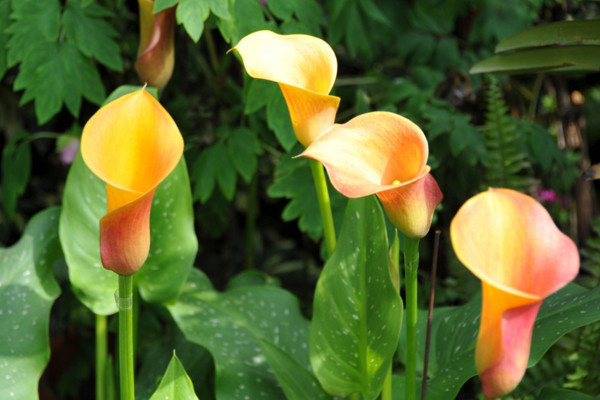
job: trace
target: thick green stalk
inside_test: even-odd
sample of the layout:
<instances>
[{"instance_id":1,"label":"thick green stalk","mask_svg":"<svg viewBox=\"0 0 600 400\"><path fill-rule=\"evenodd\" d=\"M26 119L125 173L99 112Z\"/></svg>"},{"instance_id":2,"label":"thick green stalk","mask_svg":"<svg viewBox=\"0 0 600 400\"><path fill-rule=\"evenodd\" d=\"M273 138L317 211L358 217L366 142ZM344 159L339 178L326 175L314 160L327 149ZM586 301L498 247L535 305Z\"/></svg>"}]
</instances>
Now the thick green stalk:
<instances>
[{"instance_id":1,"label":"thick green stalk","mask_svg":"<svg viewBox=\"0 0 600 400\"><path fill-rule=\"evenodd\" d=\"M417 383L416 372L417 339L416 335L417 331L417 277L419 254L418 249L419 243L419 239L412 239L405 236L404 241L405 280L406 304L406 336L407 340L405 374L405 400L415 400Z\"/></svg>"},{"instance_id":2,"label":"thick green stalk","mask_svg":"<svg viewBox=\"0 0 600 400\"><path fill-rule=\"evenodd\" d=\"M330 200L323 166L317 161L310 159L309 161L313 177L323 223L324 236L329 257L333 253L336 243L336 237L331 208Z\"/></svg>"},{"instance_id":3,"label":"thick green stalk","mask_svg":"<svg viewBox=\"0 0 600 400\"><path fill-rule=\"evenodd\" d=\"M106 377L107 355L107 317L103 315L96 315L96 363L95 367L96 371L96 400L106 400Z\"/></svg>"},{"instance_id":4,"label":"thick green stalk","mask_svg":"<svg viewBox=\"0 0 600 400\"><path fill-rule=\"evenodd\" d=\"M399 265L400 259L399 255L400 251L400 245L397 228L396 228L394 239L390 248L389 254L391 273L396 290L400 291L400 280ZM382 393L381 400L392 400L392 378L393 360L389 368L384 381Z\"/></svg>"},{"instance_id":5,"label":"thick green stalk","mask_svg":"<svg viewBox=\"0 0 600 400\"><path fill-rule=\"evenodd\" d=\"M134 366L133 327L133 310L132 306L133 300L133 276L123 276L119 275L119 283L118 296L117 300L119 309L119 363L120 385L121 400L135 400L134 389Z\"/></svg>"}]
</instances>

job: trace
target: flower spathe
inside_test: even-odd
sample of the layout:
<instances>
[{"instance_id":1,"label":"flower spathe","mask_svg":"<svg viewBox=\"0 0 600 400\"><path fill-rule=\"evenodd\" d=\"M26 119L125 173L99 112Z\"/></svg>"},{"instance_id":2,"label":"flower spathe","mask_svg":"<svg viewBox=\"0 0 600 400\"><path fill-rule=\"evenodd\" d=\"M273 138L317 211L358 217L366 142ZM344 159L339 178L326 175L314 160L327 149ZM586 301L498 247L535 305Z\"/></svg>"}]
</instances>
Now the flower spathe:
<instances>
[{"instance_id":1,"label":"flower spathe","mask_svg":"<svg viewBox=\"0 0 600 400\"><path fill-rule=\"evenodd\" d=\"M337 70L337 61L331 46L319 38L301 34L289 35L280 35L270 31L263 30L252 33L243 38L232 50L238 52L242 58L247 73L254 78L272 81L279 84L287 104L296 138L306 147L323 132L334 124L336 114L340 101L339 97L329 95L335 81Z\"/></svg>"},{"instance_id":2,"label":"flower spathe","mask_svg":"<svg viewBox=\"0 0 600 400\"><path fill-rule=\"evenodd\" d=\"M166 85L172 76L174 68L175 56L174 40L175 18L175 7L173 7L163 10L156 14L153 14L154 0L138 0L139 8L140 30L140 39L138 51L138 58L135 63L134 67L142 82L162 90Z\"/></svg>"},{"instance_id":3,"label":"flower spathe","mask_svg":"<svg viewBox=\"0 0 600 400\"><path fill-rule=\"evenodd\" d=\"M154 193L158 185L166 178L179 162L183 152L183 139L173 119L154 97L143 89L119 98L106 105L93 115L84 127L81 142L81 149L83 160L91 171L106 183L107 197L107 214L100 220L100 253L104 267L121 275L131 275L141 268L148 255L150 244L150 210Z\"/></svg>"},{"instance_id":4,"label":"flower spathe","mask_svg":"<svg viewBox=\"0 0 600 400\"><path fill-rule=\"evenodd\" d=\"M390 220L406 235L412 238L423 238L429 230L434 210L441 201L443 196L435 180L429 172L431 168L427 165L428 145L425 136L419 127L409 120L399 115L387 112L372 112L361 115L342 125L335 125L316 139L300 156L315 159L322 163L326 169L333 185L339 192L348 197L354 198L377 194L383 205Z\"/></svg>"},{"instance_id":5,"label":"flower spathe","mask_svg":"<svg viewBox=\"0 0 600 400\"><path fill-rule=\"evenodd\" d=\"M481 378L484 394L488 397L499 397L512 391L521 380L527 367L533 328L538 311L544 299L574 279L579 270L579 257L575 243L558 229L543 206L529 196L509 189L490 189L469 199L460 209L452 221L450 229L452 242L456 255L463 264L482 281L483 294L481 319L476 348L476 367Z\"/></svg>"}]
</instances>

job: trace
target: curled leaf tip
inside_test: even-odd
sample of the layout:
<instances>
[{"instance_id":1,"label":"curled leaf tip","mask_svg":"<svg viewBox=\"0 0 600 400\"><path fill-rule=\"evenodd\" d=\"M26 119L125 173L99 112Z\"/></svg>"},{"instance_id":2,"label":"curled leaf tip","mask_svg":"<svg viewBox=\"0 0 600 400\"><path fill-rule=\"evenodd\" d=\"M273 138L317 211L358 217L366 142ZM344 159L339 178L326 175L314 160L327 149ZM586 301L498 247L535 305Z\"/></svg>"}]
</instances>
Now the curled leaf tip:
<instances>
[{"instance_id":1,"label":"curled leaf tip","mask_svg":"<svg viewBox=\"0 0 600 400\"><path fill-rule=\"evenodd\" d=\"M101 256L104 267L123 275L129 275L139 270L147 257L150 243L149 217L153 194L159 184L166 178L179 162L183 152L183 140L175 123L167 112L153 96L143 89L117 99L103 107L90 118L83 131L81 143L82 156L89 169L107 184L107 213L100 222L100 242Z\"/></svg>"},{"instance_id":2,"label":"curled leaf tip","mask_svg":"<svg viewBox=\"0 0 600 400\"><path fill-rule=\"evenodd\" d=\"M512 190L492 188L471 198L462 206L451 223L451 239L457 257L474 274L481 279L483 291L481 320L476 349L476 363L486 397L498 397L508 393L516 387L524 375L528 361L533 328L538 311L544 299L574 279L579 270L579 258L576 244L558 229L543 206L529 196Z\"/></svg>"}]
</instances>

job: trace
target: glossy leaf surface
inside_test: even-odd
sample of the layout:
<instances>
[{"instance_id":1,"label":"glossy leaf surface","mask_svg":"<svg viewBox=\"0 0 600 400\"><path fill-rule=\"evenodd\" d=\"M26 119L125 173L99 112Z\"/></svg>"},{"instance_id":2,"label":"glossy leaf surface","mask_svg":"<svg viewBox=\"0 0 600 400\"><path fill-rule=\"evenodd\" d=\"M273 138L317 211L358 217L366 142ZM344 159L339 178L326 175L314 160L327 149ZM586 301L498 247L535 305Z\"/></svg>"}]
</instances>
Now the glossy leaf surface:
<instances>
[{"instance_id":1,"label":"glossy leaf surface","mask_svg":"<svg viewBox=\"0 0 600 400\"><path fill-rule=\"evenodd\" d=\"M99 220L106 212L106 185L89 170L78 155L72 166L68 176L63 199L63 211L61 215L60 230L61 241L69 269L69 277L75 294L83 303L95 313L105 315L114 314L117 310L113 296L117 286L117 275L111 271L106 270L102 267L99 249ZM150 252L146 262L135 278L141 294L146 301L155 302L167 302L176 297L193 263L197 249L197 241L194 233L192 204L187 169L183 159L175 169L159 186L154 197L151 212L151 239Z\"/></svg>"},{"instance_id":2,"label":"glossy leaf surface","mask_svg":"<svg viewBox=\"0 0 600 400\"><path fill-rule=\"evenodd\" d=\"M269 341L294 362L308 371L308 335L309 323L301 316L297 299L288 292L272 286L248 286L240 287L221 293L215 291L207 277L197 269L193 269L177 303L168 307L170 312L187 339L208 349L215 361L215 390L217 400L241 399L254 399L282 400L286 398L261 347L260 340Z\"/></svg>"},{"instance_id":3,"label":"glossy leaf surface","mask_svg":"<svg viewBox=\"0 0 600 400\"><path fill-rule=\"evenodd\" d=\"M57 207L42 212L32 218L19 242L10 248L0 249L0 334L2 338L0 342L0 399L38 399L38 382L50 358L49 321L50 311L55 299L60 295L60 289L52 273L52 266L60 255L57 227L60 212Z\"/></svg>"},{"instance_id":4,"label":"glossy leaf surface","mask_svg":"<svg viewBox=\"0 0 600 400\"><path fill-rule=\"evenodd\" d=\"M317 284L313 306L313 320L311 328L310 345L311 364L317 377L327 392L341 398L355 392L361 392L366 399L375 399L380 393L384 379L393 357L400 332L402 313L402 302L391 280L387 235L383 213L374 196L349 201L337 246L324 268Z\"/></svg>"}]
</instances>

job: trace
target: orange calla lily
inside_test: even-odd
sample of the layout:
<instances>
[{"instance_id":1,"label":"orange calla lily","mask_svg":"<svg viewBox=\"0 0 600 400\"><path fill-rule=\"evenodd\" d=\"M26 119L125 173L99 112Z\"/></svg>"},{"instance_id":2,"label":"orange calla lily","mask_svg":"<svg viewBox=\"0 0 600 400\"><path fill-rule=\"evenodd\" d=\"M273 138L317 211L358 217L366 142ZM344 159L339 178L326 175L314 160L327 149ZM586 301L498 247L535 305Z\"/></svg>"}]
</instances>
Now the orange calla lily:
<instances>
[{"instance_id":1,"label":"orange calla lily","mask_svg":"<svg viewBox=\"0 0 600 400\"><path fill-rule=\"evenodd\" d=\"M342 125L336 125L317 138L313 142L300 156L318 160L324 165L335 188L347 197L354 198L375 194L379 197L391 221L406 235L413 238L420 238L425 236L429 230L434 210L441 201L443 196L435 180L429 172L431 168L426 164L428 156L428 145L425 136L419 127L406 118L387 112L374 112L361 115Z\"/></svg>"},{"instance_id":2,"label":"orange calla lily","mask_svg":"<svg viewBox=\"0 0 600 400\"><path fill-rule=\"evenodd\" d=\"M148 255L150 244L150 211L153 195L159 183L165 179L176 166L183 154L183 139L173 119L154 97L143 89L119 98L106 105L93 115L84 127L81 142L81 153L84 161L91 171L106 183L108 212L100 221L100 253L104 267L121 275L131 275L141 268Z\"/></svg>"},{"instance_id":3,"label":"orange calla lily","mask_svg":"<svg viewBox=\"0 0 600 400\"><path fill-rule=\"evenodd\" d=\"M300 143L307 146L323 132L334 124L336 114L340 101L339 97L329 95L337 75L337 60L331 47L324 41L315 37L300 34L290 35L281 35L264 30L255 32L243 38L232 50L237 51L242 57L246 71L252 77L277 82L281 89L287 104L295 134Z\"/></svg>"},{"instance_id":4,"label":"orange calla lily","mask_svg":"<svg viewBox=\"0 0 600 400\"><path fill-rule=\"evenodd\" d=\"M509 189L490 189L473 197L462 206L451 223L451 239L456 254L461 262L482 281L483 296L481 321L476 348L476 366L482 382L484 394L488 397L499 397L512 391L522 379L527 366L533 329L536 317L543 300L576 277L579 267L579 258L575 243L558 229L543 206L529 196Z\"/></svg>"},{"instance_id":5,"label":"orange calla lily","mask_svg":"<svg viewBox=\"0 0 600 400\"><path fill-rule=\"evenodd\" d=\"M134 65L136 71L141 80L151 86L156 87L161 90L165 87L173 74L175 57L174 39L175 19L175 7L168 8L154 15L153 12L154 0L138 0L139 7L140 29L140 39L138 51L138 58Z\"/></svg>"}]
</instances>

